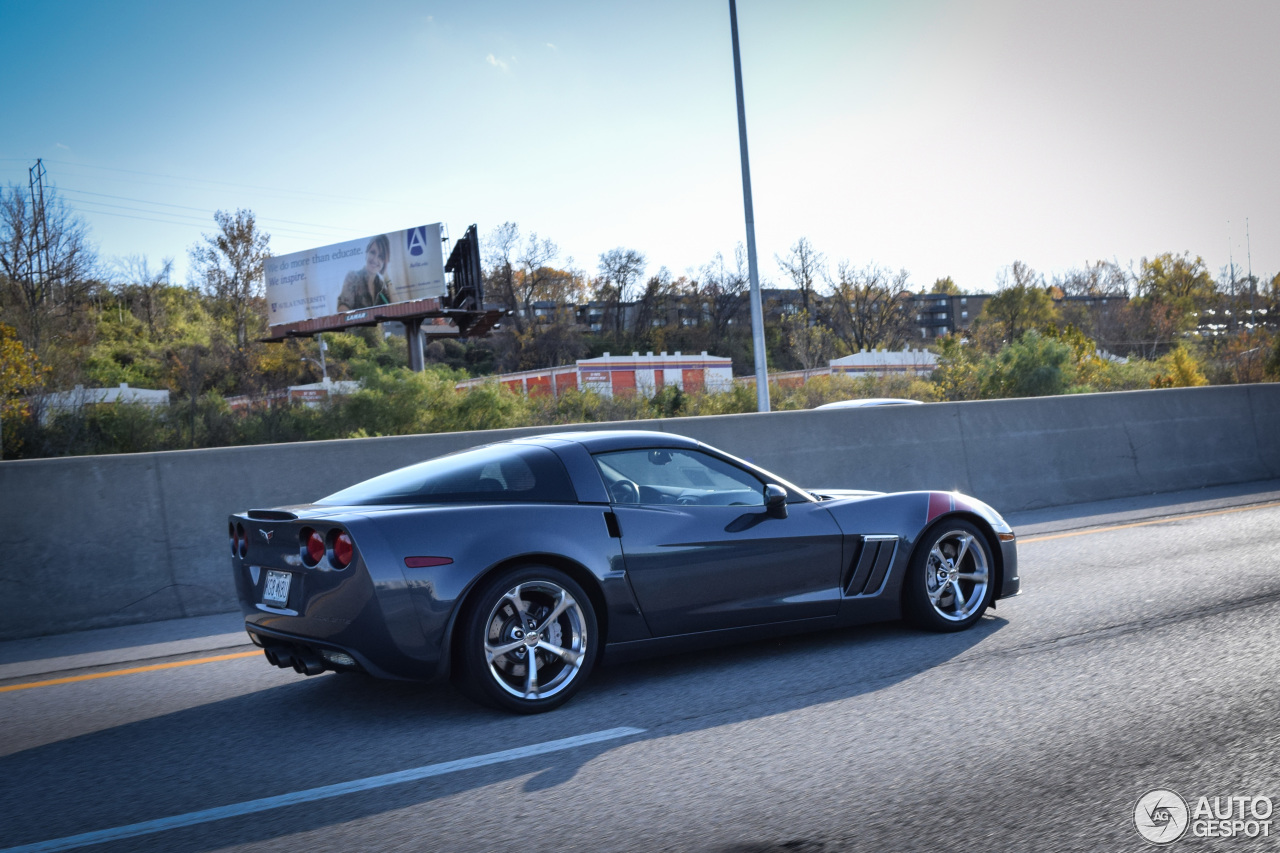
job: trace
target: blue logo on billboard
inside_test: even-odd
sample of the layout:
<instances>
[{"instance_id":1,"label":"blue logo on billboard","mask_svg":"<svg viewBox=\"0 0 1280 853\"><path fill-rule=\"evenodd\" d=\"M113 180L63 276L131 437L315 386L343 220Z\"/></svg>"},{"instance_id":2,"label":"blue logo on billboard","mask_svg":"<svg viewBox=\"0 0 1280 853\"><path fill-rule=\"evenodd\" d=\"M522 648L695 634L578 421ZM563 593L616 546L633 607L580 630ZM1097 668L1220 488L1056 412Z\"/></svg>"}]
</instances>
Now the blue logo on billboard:
<instances>
[{"instance_id":1,"label":"blue logo on billboard","mask_svg":"<svg viewBox=\"0 0 1280 853\"><path fill-rule=\"evenodd\" d=\"M406 233L406 247L410 256L420 256L426 251L427 243L424 225L417 228L409 229Z\"/></svg>"}]
</instances>

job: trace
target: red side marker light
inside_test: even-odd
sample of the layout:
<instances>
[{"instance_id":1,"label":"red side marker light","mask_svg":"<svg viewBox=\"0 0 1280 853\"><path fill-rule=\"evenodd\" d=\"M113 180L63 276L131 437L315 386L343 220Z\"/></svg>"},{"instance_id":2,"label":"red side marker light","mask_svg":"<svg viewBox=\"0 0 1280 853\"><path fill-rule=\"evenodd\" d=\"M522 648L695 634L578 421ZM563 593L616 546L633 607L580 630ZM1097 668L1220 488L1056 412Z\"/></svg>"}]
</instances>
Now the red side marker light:
<instances>
[{"instance_id":1,"label":"red side marker light","mask_svg":"<svg viewBox=\"0 0 1280 853\"><path fill-rule=\"evenodd\" d=\"M408 556L403 559L407 568L422 568L453 564L453 558L433 556Z\"/></svg>"}]
</instances>

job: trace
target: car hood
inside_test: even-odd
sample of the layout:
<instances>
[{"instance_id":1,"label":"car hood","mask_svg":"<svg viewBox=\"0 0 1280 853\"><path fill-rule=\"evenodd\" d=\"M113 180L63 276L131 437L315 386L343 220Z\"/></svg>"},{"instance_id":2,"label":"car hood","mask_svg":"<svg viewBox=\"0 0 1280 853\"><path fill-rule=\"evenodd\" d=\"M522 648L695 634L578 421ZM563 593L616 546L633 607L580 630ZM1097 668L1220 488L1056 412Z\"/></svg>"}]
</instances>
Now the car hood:
<instances>
[{"instance_id":1,"label":"car hood","mask_svg":"<svg viewBox=\"0 0 1280 853\"><path fill-rule=\"evenodd\" d=\"M887 493L882 492L865 490L835 489L806 489L809 493L824 500L847 499L860 499L880 496Z\"/></svg>"}]
</instances>

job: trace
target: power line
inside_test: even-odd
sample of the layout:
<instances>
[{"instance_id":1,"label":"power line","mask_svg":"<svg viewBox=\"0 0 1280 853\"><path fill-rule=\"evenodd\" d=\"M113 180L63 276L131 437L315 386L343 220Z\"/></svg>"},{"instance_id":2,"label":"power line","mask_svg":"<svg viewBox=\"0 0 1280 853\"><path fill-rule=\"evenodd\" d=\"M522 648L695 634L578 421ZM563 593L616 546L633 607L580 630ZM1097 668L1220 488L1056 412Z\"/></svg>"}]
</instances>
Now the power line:
<instances>
[{"instance_id":1,"label":"power line","mask_svg":"<svg viewBox=\"0 0 1280 853\"><path fill-rule=\"evenodd\" d=\"M207 215L200 217L114 204L108 202L93 200L80 200L77 209L93 214L108 215L172 224L208 227L213 217L213 212L198 208L191 208L173 205L168 206L198 211ZM319 239L334 239L334 235L277 225L273 223L290 223L286 220L280 220L264 217L254 217L261 223L275 233L282 233ZM151 217L133 217L108 211L100 208L110 208L154 215ZM310 227L340 230L335 226L314 225L310 223L291 223ZM127 201L138 201L143 204L161 204L146 201L122 198ZM104 196L112 198L121 198L113 196Z\"/></svg>"},{"instance_id":2,"label":"power line","mask_svg":"<svg viewBox=\"0 0 1280 853\"><path fill-rule=\"evenodd\" d=\"M386 203L375 199L354 197L275 187L268 187L207 178L194 178L143 171L56 160L48 160L49 163L78 168L84 168L126 174L139 175L173 181L185 181L197 183L283 193L299 196L328 199L339 201L354 201L371 204Z\"/></svg>"},{"instance_id":3,"label":"power line","mask_svg":"<svg viewBox=\"0 0 1280 853\"><path fill-rule=\"evenodd\" d=\"M86 208L85 212L95 215L106 216L166 224L188 228L203 228L208 227L210 223L205 221L184 221L180 219L147 217L90 208ZM270 234L284 234L288 236L305 237L321 240L333 239L331 235L320 235L310 232L299 231L295 229L271 227ZM158 213L115 205L106 205L114 207L146 213ZM92 205L105 205L101 202L86 202ZM261 220L265 225L269 225L268 220ZM188 220L195 219L189 216Z\"/></svg>"},{"instance_id":4,"label":"power line","mask_svg":"<svg viewBox=\"0 0 1280 853\"><path fill-rule=\"evenodd\" d=\"M199 212L209 218L213 217L213 211L203 207L196 207L166 203L115 195L75 189L69 189L59 186L59 192L81 195L88 195L125 201L130 201L141 204L172 208L179 210L187 210ZM313 228L331 229L337 231L344 231L348 230L341 227L317 223L303 222L271 218L270 221Z\"/></svg>"}]
</instances>

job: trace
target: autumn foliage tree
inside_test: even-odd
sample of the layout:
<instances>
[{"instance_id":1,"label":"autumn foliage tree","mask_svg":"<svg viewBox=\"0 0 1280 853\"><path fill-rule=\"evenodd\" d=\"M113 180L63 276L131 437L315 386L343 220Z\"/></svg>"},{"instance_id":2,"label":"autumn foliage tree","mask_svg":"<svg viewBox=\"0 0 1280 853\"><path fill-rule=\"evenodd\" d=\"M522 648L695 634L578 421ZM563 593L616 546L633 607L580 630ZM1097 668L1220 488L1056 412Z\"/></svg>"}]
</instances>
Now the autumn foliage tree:
<instances>
[{"instance_id":1,"label":"autumn foliage tree","mask_svg":"<svg viewBox=\"0 0 1280 853\"><path fill-rule=\"evenodd\" d=\"M193 278L198 287L213 298L219 314L230 319L234 329L234 346L238 362L242 367L247 365L250 339L265 330L265 317L263 264L269 253L270 235L259 229L253 211L238 209L234 213L218 210L214 217L219 229L216 233L205 235L190 251Z\"/></svg>"},{"instance_id":2,"label":"autumn foliage tree","mask_svg":"<svg viewBox=\"0 0 1280 853\"><path fill-rule=\"evenodd\" d=\"M1028 331L1040 328L1053 322L1055 314L1053 301L1046 291L1042 276L1022 261L1016 261L1001 273L998 292L988 300L974 324L976 337L988 344L987 348L993 350L1017 340Z\"/></svg>"},{"instance_id":3,"label":"autumn foliage tree","mask_svg":"<svg viewBox=\"0 0 1280 853\"><path fill-rule=\"evenodd\" d=\"M29 408L22 395L30 393L41 386L46 372L35 355L25 347L12 327L0 323L0 447L4 446L4 425L29 416Z\"/></svg>"}]
</instances>

